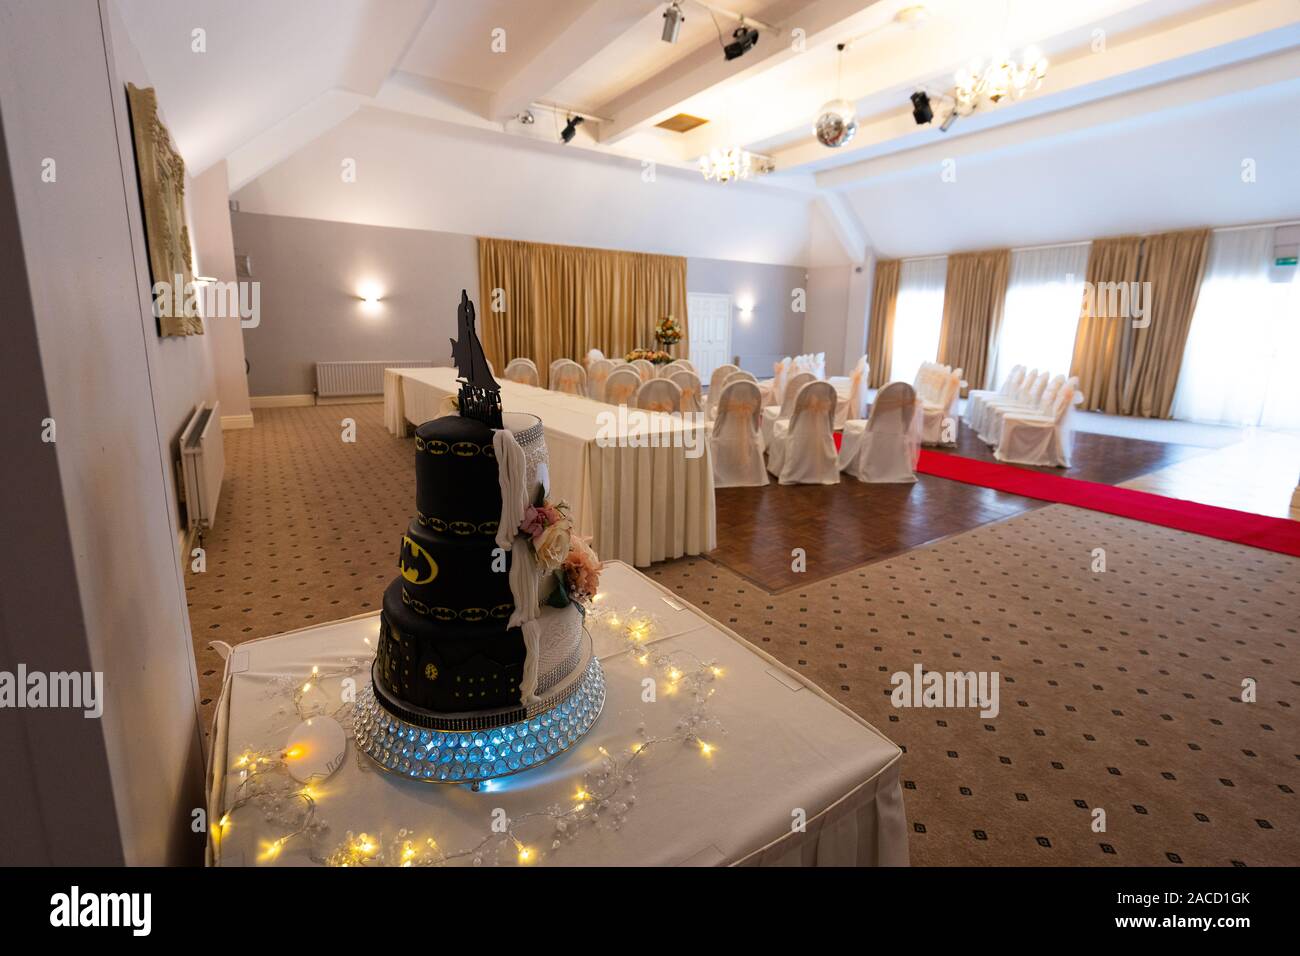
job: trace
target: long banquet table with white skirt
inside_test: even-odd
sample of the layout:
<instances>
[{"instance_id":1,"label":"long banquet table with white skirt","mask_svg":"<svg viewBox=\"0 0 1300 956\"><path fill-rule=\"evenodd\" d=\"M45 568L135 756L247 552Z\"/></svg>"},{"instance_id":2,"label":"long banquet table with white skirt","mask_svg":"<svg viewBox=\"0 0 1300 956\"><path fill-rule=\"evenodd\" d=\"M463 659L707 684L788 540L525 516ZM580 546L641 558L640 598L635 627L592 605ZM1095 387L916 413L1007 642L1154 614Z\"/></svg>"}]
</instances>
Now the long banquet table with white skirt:
<instances>
[{"instance_id":1,"label":"long banquet table with white skirt","mask_svg":"<svg viewBox=\"0 0 1300 956\"><path fill-rule=\"evenodd\" d=\"M716 547L716 517L709 431L704 423L658 413L648 413L650 425L644 428L620 419L618 407L584 398L503 380L501 384L503 410L538 415L545 427L552 495L568 501L578 534L592 537L592 546L602 559L618 559L637 566L710 551ZM385 424L394 435L406 435L408 425L418 425L439 415L447 399L458 393L457 372L450 368L387 369L385 373ZM645 433L651 428L658 434L652 446Z\"/></svg>"},{"instance_id":2,"label":"long banquet table with white skirt","mask_svg":"<svg viewBox=\"0 0 1300 956\"><path fill-rule=\"evenodd\" d=\"M372 614L237 645L230 651L214 725L208 778L209 864L283 866L331 863L391 864L512 865L783 866L908 865L907 831L900 780L901 751L876 729L807 680L626 564L614 562L603 571L599 599L586 621L607 684L605 706L585 737L540 766L490 782L476 793L467 784L429 783L384 772L355 750L345 688L359 689L368 679L380 621ZM345 727L333 775L310 783L311 813L307 820L301 785L256 755L290 753L304 717ZM585 798L586 775L610 761L632 778L591 822L566 811ZM703 706L691 692L671 684L677 669L716 672ZM679 725L692 713L706 720L697 741L682 736ZM636 745L647 747L633 773L627 762ZM657 681L657 694L647 703L646 677ZM491 828L497 818L509 822L508 833Z\"/></svg>"}]
</instances>

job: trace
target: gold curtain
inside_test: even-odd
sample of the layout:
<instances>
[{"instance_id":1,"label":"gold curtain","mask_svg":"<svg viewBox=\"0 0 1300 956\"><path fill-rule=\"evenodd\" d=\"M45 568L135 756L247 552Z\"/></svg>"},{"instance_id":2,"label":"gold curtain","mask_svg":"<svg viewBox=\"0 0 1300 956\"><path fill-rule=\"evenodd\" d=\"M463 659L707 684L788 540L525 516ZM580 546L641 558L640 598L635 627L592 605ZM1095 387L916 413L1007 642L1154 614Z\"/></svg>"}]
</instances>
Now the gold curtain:
<instances>
[{"instance_id":1,"label":"gold curtain","mask_svg":"<svg viewBox=\"0 0 1300 956\"><path fill-rule=\"evenodd\" d=\"M1139 277L1142 291L1145 314L1139 328L1125 322L1132 336L1131 369L1126 381L1123 414L1160 418L1170 418L1176 385L1206 263L1210 233L1207 229L1162 234L1146 237Z\"/></svg>"},{"instance_id":2,"label":"gold curtain","mask_svg":"<svg viewBox=\"0 0 1300 956\"><path fill-rule=\"evenodd\" d=\"M887 384L892 360L892 345L901 262L897 260L877 261L875 268L872 303L868 339L869 385L874 388L880 388Z\"/></svg>"},{"instance_id":3,"label":"gold curtain","mask_svg":"<svg viewBox=\"0 0 1300 956\"><path fill-rule=\"evenodd\" d=\"M1137 279L1141 256L1142 239L1138 235L1094 240L1090 249L1086 277L1086 291L1082 303L1070 373L1078 377L1080 390L1085 397L1084 408L1118 414L1123 403L1124 379L1125 324L1121 319L1117 306L1127 298L1126 287Z\"/></svg>"},{"instance_id":4,"label":"gold curtain","mask_svg":"<svg viewBox=\"0 0 1300 956\"><path fill-rule=\"evenodd\" d=\"M991 351L1000 331L1009 274L1009 249L949 255L946 274L942 322L938 350L939 362L963 371L963 377L973 388L984 388L993 363Z\"/></svg>"},{"instance_id":5,"label":"gold curtain","mask_svg":"<svg viewBox=\"0 0 1300 956\"><path fill-rule=\"evenodd\" d=\"M636 347L655 348L654 328L659 319L670 314L678 318L684 334L680 342L668 350L677 358L690 355L686 302L686 258L485 238L479 238L480 312L485 354L498 371L515 357L529 357L537 364L543 386L547 384L550 361L563 357L580 361L591 347L617 358Z\"/></svg>"},{"instance_id":6,"label":"gold curtain","mask_svg":"<svg viewBox=\"0 0 1300 956\"><path fill-rule=\"evenodd\" d=\"M1078 377L1086 408L1114 414L1167 418L1171 413L1173 397L1208 252L1209 230L1194 230L1141 237L1132 236L1094 241L1089 257L1086 286L1070 373Z\"/></svg>"}]
</instances>

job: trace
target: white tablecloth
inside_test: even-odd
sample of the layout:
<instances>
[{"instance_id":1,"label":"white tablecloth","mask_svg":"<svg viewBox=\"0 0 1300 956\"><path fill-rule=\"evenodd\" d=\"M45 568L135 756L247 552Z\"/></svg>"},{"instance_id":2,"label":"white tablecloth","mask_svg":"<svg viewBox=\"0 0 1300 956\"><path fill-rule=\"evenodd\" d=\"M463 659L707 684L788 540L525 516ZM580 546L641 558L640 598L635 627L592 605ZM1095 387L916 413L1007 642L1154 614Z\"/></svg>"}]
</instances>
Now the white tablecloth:
<instances>
[{"instance_id":1,"label":"white tablecloth","mask_svg":"<svg viewBox=\"0 0 1300 956\"><path fill-rule=\"evenodd\" d=\"M545 426L552 494L568 500L579 535L591 536L593 546L602 559L617 559L639 566L688 555L702 554L716 547L716 519L711 454L706 426L655 413L655 423L671 431L691 431L697 454L690 456L680 442L659 447L629 447L628 442L598 443L601 415L617 414L617 407L585 398L502 381L502 403L506 412L528 412L541 418ZM385 422L392 434L405 435L408 423L417 425L435 417L442 400L458 391L455 369L429 368L385 370ZM620 440L627 437L628 429L619 429Z\"/></svg>"},{"instance_id":2,"label":"white tablecloth","mask_svg":"<svg viewBox=\"0 0 1300 956\"><path fill-rule=\"evenodd\" d=\"M654 647L717 662L724 672L707 707L722 725L707 758L695 745L673 743L649 752L635 782L636 801L618 831L587 828L571 842L552 851L549 820L537 820L541 833L520 832L522 841L544 848L541 865L907 865L907 834L899 775L900 751L873 727L784 666L623 563L607 564L602 582L603 606L650 610L657 620L649 638ZM642 703L642 681L649 671L630 657L622 641L602 625L593 625L593 639L607 677L607 701L591 731L570 752L475 794L465 785L428 784L384 774L356 756L351 739L341 768L315 788L318 816L329 827L312 848L301 837L288 842L273 860L260 860L266 843L285 833L251 805L237 809L208 856L215 865L306 865L323 858L352 831L386 839L405 827L416 840L432 836L448 854L476 844L485 836L495 808L514 821L533 810L570 802L586 771L598 764L598 748L626 754L642 723L648 736L672 736L689 703L662 691L655 703ZM241 753L284 747L299 718L287 695L319 665L323 673L345 661L373 653L379 619L370 615L238 645L231 654L216 718L209 798L210 819L218 820L229 810L238 778L228 770ZM802 830L791 824L800 810L807 820Z\"/></svg>"}]
</instances>

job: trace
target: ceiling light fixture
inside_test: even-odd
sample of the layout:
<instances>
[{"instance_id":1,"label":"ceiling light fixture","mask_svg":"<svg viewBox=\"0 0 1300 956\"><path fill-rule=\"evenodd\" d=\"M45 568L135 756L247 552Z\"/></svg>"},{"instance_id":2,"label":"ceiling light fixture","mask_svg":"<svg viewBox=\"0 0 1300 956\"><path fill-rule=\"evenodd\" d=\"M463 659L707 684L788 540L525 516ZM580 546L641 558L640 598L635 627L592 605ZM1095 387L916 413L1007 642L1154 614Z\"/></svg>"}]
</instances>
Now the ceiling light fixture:
<instances>
[{"instance_id":1,"label":"ceiling light fixture","mask_svg":"<svg viewBox=\"0 0 1300 956\"><path fill-rule=\"evenodd\" d=\"M917 125L925 125L931 122L935 116L928 94L923 91L916 91L910 97L913 107L912 114Z\"/></svg>"},{"instance_id":2,"label":"ceiling light fixture","mask_svg":"<svg viewBox=\"0 0 1300 956\"><path fill-rule=\"evenodd\" d=\"M584 122L584 118L579 115L572 115L568 117L567 122L560 135L561 140L566 144L570 143L575 137L577 126Z\"/></svg>"},{"instance_id":3,"label":"ceiling light fixture","mask_svg":"<svg viewBox=\"0 0 1300 956\"><path fill-rule=\"evenodd\" d=\"M526 126L533 125L535 122L535 116L531 110L524 110L517 118L520 123Z\"/></svg>"},{"instance_id":4,"label":"ceiling light fixture","mask_svg":"<svg viewBox=\"0 0 1300 956\"><path fill-rule=\"evenodd\" d=\"M976 60L970 66L959 71L955 77L955 87L951 94L952 110L940 128L946 133L957 117L969 116L984 104L996 105L1008 97L1019 99L1040 88L1049 66L1047 59L1033 46L1024 51L1021 62L1016 62L1005 52L996 54L985 68Z\"/></svg>"},{"instance_id":5,"label":"ceiling light fixture","mask_svg":"<svg viewBox=\"0 0 1300 956\"><path fill-rule=\"evenodd\" d=\"M734 60L742 56L756 45L759 39L759 30L746 26L742 16L739 26L734 30L732 35L733 39L731 43L724 46L724 56L727 61Z\"/></svg>"},{"instance_id":6,"label":"ceiling light fixture","mask_svg":"<svg viewBox=\"0 0 1300 956\"><path fill-rule=\"evenodd\" d=\"M772 172L775 167L770 157L753 154L737 145L722 148L715 148L699 158L700 170L706 180L722 183L751 178L754 174L766 174Z\"/></svg>"},{"instance_id":7,"label":"ceiling light fixture","mask_svg":"<svg viewBox=\"0 0 1300 956\"><path fill-rule=\"evenodd\" d=\"M822 106L814 125L814 134L820 143L829 148L837 148L851 141L858 130L854 106L841 98L843 56L845 44L837 44L838 55L836 92L835 98Z\"/></svg>"},{"instance_id":8,"label":"ceiling light fixture","mask_svg":"<svg viewBox=\"0 0 1300 956\"><path fill-rule=\"evenodd\" d=\"M665 11L663 15L664 22L662 36L663 42L673 44L677 42L682 24L686 19L681 9L679 0L674 0Z\"/></svg>"}]
</instances>

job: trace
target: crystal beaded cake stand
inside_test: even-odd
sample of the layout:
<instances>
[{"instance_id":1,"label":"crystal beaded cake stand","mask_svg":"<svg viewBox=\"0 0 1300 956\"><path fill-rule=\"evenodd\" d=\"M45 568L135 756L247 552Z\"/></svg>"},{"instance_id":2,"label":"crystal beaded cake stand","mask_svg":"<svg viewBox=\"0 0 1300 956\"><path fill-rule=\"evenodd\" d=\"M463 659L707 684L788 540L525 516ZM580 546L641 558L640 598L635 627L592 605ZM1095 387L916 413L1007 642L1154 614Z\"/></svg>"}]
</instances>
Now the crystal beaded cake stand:
<instances>
[{"instance_id":1,"label":"crystal beaded cake stand","mask_svg":"<svg viewBox=\"0 0 1300 956\"><path fill-rule=\"evenodd\" d=\"M450 714L405 707L388 700L372 679L360 693L353 724L356 746L386 772L422 782L455 784L468 783L477 791L483 781L507 776L533 768L569 750L590 728L602 710L605 699L605 676L592 651L590 636L584 633L584 653L570 677L532 706Z\"/></svg>"}]
</instances>

